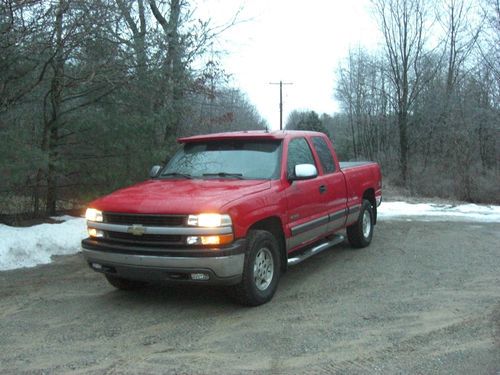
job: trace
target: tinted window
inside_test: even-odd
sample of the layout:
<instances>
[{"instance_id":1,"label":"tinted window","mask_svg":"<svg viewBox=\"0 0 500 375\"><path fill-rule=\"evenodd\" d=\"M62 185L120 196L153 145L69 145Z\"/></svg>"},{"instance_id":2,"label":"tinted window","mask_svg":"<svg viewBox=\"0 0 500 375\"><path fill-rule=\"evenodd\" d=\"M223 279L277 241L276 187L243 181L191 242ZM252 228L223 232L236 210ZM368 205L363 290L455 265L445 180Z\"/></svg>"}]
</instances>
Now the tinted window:
<instances>
[{"instance_id":1,"label":"tinted window","mask_svg":"<svg viewBox=\"0 0 500 375\"><path fill-rule=\"evenodd\" d=\"M288 152L287 167L288 175L293 175L295 166L299 164L311 164L315 165L314 159L311 151L307 142L304 138L296 138L291 140L288 146Z\"/></svg>"},{"instance_id":2,"label":"tinted window","mask_svg":"<svg viewBox=\"0 0 500 375\"><path fill-rule=\"evenodd\" d=\"M323 170L325 174L331 173L335 171L335 165L333 157L331 152L324 138L320 137L313 137L312 139L314 147L319 157Z\"/></svg>"},{"instance_id":3,"label":"tinted window","mask_svg":"<svg viewBox=\"0 0 500 375\"><path fill-rule=\"evenodd\" d=\"M167 178L177 177L176 174L182 174L197 178L218 178L222 177L229 178L258 179L273 179L279 177L281 143L276 141L261 141L229 140L227 141L213 141L190 143L185 144L174 156L162 172L160 177Z\"/></svg>"}]
</instances>

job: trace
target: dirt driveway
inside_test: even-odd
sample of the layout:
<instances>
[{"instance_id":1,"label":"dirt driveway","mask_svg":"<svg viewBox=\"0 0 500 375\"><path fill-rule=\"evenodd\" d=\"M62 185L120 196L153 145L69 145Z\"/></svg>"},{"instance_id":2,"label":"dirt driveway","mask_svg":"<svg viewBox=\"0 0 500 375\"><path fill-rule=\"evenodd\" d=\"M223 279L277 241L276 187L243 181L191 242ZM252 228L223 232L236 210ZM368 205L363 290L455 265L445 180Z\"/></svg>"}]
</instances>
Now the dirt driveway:
<instances>
[{"instance_id":1,"label":"dirt driveway","mask_svg":"<svg viewBox=\"0 0 500 375\"><path fill-rule=\"evenodd\" d=\"M282 278L277 294L270 303L256 308L244 308L232 303L221 290L189 287L166 287L131 293L116 291L99 275L87 268L80 255L60 257L53 264L26 270L0 272L0 374L34 373L145 374L167 373L234 374L242 373L271 374L361 373L372 374L408 373L497 374L500 368L500 224L386 221L377 225L373 243L368 249L354 250L345 244L320 254L293 268Z\"/></svg>"}]
</instances>

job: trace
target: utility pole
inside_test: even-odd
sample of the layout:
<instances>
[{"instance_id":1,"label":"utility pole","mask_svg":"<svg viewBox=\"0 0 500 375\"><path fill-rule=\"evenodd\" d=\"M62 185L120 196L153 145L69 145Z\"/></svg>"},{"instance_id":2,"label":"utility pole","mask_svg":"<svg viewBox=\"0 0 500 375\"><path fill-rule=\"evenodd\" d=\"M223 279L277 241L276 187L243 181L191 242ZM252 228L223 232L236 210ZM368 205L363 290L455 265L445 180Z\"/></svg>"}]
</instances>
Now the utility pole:
<instances>
[{"instance_id":1,"label":"utility pole","mask_svg":"<svg viewBox=\"0 0 500 375\"><path fill-rule=\"evenodd\" d=\"M291 85L294 83L290 82L284 82L280 80L279 82L271 82L268 84L274 84L272 85L279 84L280 88L280 102L279 106L280 112L280 130L283 130L283 108L282 91L282 87L284 84L287 85Z\"/></svg>"}]
</instances>

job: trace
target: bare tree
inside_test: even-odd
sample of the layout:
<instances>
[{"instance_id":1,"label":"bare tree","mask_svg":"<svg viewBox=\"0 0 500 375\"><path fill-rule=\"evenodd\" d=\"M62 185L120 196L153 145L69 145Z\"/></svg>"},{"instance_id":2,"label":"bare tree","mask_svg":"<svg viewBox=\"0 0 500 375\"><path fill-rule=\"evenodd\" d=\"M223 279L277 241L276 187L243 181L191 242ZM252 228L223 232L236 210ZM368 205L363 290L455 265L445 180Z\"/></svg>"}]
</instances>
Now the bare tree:
<instances>
[{"instance_id":1,"label":"bare tree","mask_svg":"<svg viewBox=\"0 0 500 375\"><path fill-rule=\"evenodd\" d=\"M484 44L480 45L480 51L485 62L494 73L497 80L500 80L500 0L483 0L482 5L486 26L483 33Z\"/></svg>"},{"instance_id":2,"label":"bare tree","mask_svg":"<svg viewBox=\"0 0 500 375\"><path fill-rule=\"evenodd\" d=\"M345 62L340 65L338 71L338 77L335 95L339 101L349 120L348 126L350 130L353 153L352 157L356 160L360 157L367 158L373 158L382 151L388 155L389 145L387 138L388 125L386 120L388 115L387 100L385 69L380 58L371 55L361 48L350 50Z\"/></svg>"},{"instance_id":3,"label":"bare tree","mask_svg":"<svg viewBox=\"0 0 500 375\"><path fill-rule=\"evenodd\" d=\"M355 110L357 87L359 87L356 73L356 61L355 63L356 56L354 52L350 49L347 60L347 66L339 66L338 74L339 80L336 89L336 97L342 104L344 109L347 113L349 120L349 125L351 132L353 154L355 159L358 157L357 136L355 129Z\"/></svg>"},{"instance_id":4,"label":"bare tree","mask_svg":"<svg viewBox=\"0 0 500 375\"><path fill-rule=\"evenodd\" d=\"M0 113L7 111L20 102L42 82L48 70L48 61L42 58L50 49L50 45L42 38L36 36L45 33L43 26L48 22L50 17L42 0L34 0L30 2L21 2L13 0L3 0L0 4Z\"/></svg>"},{"instance_id":5,"label":"bare tree","mask_svg":"<svg viewBox=\"0 0 500 375\"><path fill-rule=\"evenodd\" d=\"M408 129L412 107L423 86L421 66L421 60L424 52L426 21L426 9L424 0L373 0L379 23L385 42L385 49L389 67L389 77L394 87L393 105L397 115L397 122L399 131L400 163L400 175L402 183L406 185L408 174L408 160L409 148Z\"/></svg>"},{"instance_id":6,"label":"bare tree","mask_svg":"<svg viewBox=\"0 0 500 375\"><path fill-rule=\"evenodd\" d=\"M168 4L168 20L161 12L155 0L149 0L149 4L154 17L163 29L166 47L165 76L165 82L166 87L165 94L165 102L167 107L166 124L164 135L164 141L168 140L169 136L176 135L180 127L181 113L180 101L183 95L184 76L185 66L182 61L182 55L183 53L179 28L181 24L181 13L184 2L181 0L170 0Z\"/></svg>"},{"instance_id":7,"label":"bare tree","mask_svg":"<svg viewBox=\"0 0 500 375\"><path fill-rule=\"evenodd\" d=\"M498 191L498 167L499 153L498 142L500 110L499 102L500 82L497 75L500 28L498 0L484 0L482 4L486 12L481 16L478 2L470 0L447 0L439 3L435 14L427 14L425 0L373 0L385 42L383 59L377 59L378 52L369 53L362 49L351 51L337 73L336 95L341 105L342 113L335 115L326 122L343 157L353 157L353 139L357 154L380 162L388 181L404 183L411 193L455 198L470 201L497 202L500 198ZM435 42L440 42L433 50L427 47L424 36L428 29L433 29Z\"/></svg>"},{"instance_id":8,"label":"bare tree","mask_svg":"<svg viewBox=\"0 0 500 375\"><path fill-rule=\"evenodd\" d=\"M447 58L446 92L448 99L451 95L463 70L466 61L473 51L481 29L480 27L473 24L469 18L475 14L471 0L448 0L443 4L444 8L441 18L441 23L445 31L445 41L444 41Z\"/></svg>"},{"instance_id":9,"label":"bare tree","mask_svg":"<svg viewBox=\"0 0 500 375\"><path fill-rule=\"evenodd\" d=\"M90 197L144 178L148 167L161 160L177 146L173 140L179 134L191 134L210 129L216 131L234 129L261 128L265 125L255 109L240 91L227 87L223 68L218 64L216 47L212 48L215 38L236 22L236 17L224 25L216 26L195 17L193 4L186 0L98 0L86 1L64 0L0 0L0 155L0 210L4 210L14 200L22 202L15 211L37 215L52 214L69 199ZM209 114L202 109L208 106L213 109Z\"/></svg>"},{"instance_id":10,"label":"bare tree","mask_svg":"<svg viewBox=\"0 0 500 375\"><path fill-rule=\"evenodd\" d=\"M164 86L161 104L165 106L165 122L164 143L179 134L183 121L183 116L187 112L185 100L188 93L199 89L201 80L193 78L192 64L197 58L211 50L214 41L219 35L227 30L237 22L239 10L230 21L225 24L216 26L211 25L210 21L203 21L194 17L193 9L188 0L148 0L152 14L163 31L163 40L166 51L164 66L165 79L161 81Z\"/></svg>"},{"instance_id":11,"label":"bare tree","mask_svg":"<svg viewBox=\"0 0 500 375\"><path fill-rule=\"evenodd\" d=\"M45 201L45 212L51 215L55 214L58 195L59 180L62 175L60 165L66 161L61 152L65 144L64 140L75 133L67 128L67 119L70 114L97 102L113 91L115 87L109 61L105 58L98 59L93 50L94 45L87 45L87 37L93 28L100 29L96 14L103 16L107 9L98 3L88 5L84 3L76 5L67 0L60 0L47 6L46 12L53 15L53 21L44 25L50 32L50 46L49 53L45 56L47 69L44 85L41 89L42 115L40 138L39 143L41 152L44 156L44 161L39 167L35 176L34 197L34 211L35 215L39 214L42 191L46 190ZM74 70L74 64L79 61L79 68ZM93 36L98 39L98 30Z\"/></svg>"},{"instance_id":12,"label":"bare tree","mask_svg":"<svg viewBox=\"0 0 500 375\"><path fill-rule=\"evenodd\" d=\"M225 86L221 86L209 92L210 96L208 99L204 93L194 93L192 99L192 110L187 117L186 122L183 127L181 135L187 135L242 130L262 130L266 128L267 124L261 117L254 106L251 104L245 94L239 90Z\"/></svg>"},{"instance_id":13,"label":"bare tree","mask_svg":"<svg viewBox=\"0 0 500 375\"><path fill-rule=\"evenodd\" d=\"M147 80L148 56L147 42L146 40L147 28L146 13L144 4L144 0L136 0L132 1L116 0L116 3L121 14L125 20L125 22L132 35L131 39L120 37L120 42L131 46L134 52L135 62L135 67L137 71L137 80L141 86ZM133 16L134 12L136 12L138 17L138 23ZM150 109L148 105L143 106L144 110ZM141 97L145 98L145 93L141 93ZM136 4L138 8L134 8Z\"/></svg>"}]
</instances>

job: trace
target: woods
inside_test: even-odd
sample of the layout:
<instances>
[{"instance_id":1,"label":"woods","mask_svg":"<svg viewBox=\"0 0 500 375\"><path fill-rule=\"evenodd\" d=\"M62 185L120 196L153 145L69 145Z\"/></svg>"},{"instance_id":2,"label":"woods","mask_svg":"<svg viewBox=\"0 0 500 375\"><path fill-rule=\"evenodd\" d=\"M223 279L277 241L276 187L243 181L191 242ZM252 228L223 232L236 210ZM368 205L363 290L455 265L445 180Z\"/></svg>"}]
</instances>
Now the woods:
<instances>
[{"instance_id":1,"label":"woods","mask_svg":"<svg viewBox=\"0 0 500 375\"><path fill-rule=\"evenodd\" d=\"M238 22L238 12L221 25L197 17L195 0L0 0L0 214L22 213L32 217L54 214L56 210L83 203L96 196L144 179L150 166L165 161L176 149L175 139L180 136L221 131L271 128L248 101L242 89L233 87L219 57L223 51L217 40ZM500 99L500 6L498 0L445 0L435 3L425 0L371 0L372 17L377 21L381 33L380 49L369 49L361 46L351 48L335 73L332 93L339 104L339 111L320 115L313 111L293 111L288 119L287 129L306 129L328 132L343 160L376 160L382 165L385 181L402 187L410 193L479 202L500 202Z\"/></svg>"},{"instance_id":2,"label":"woods","mask_svg":"<svg viewBox=\"0 0 500 375\"><path fill-rule=\"evenodd\" d=\"M175 140L177 136L233 129L263 129L266 125L242 92L228 85L227 76L217 57L220 52L214 42L220 34L237 22L236 16L225 24L215 25L196 17L194 5L186 0L102 0L82 1L78 0L26 1L2 0L0 10L0 165L0 212L5 213L24 213L36 216L55 213L56 209L71 206L76 202L84 202L92 197L145 178L150 166L164 161L176 148Z\"/></svg>"},{"instance_id":3,"label":"woods","mask_svg":"<svg viewBox=\"0 0 500 375\"><path fill-rule=\"evenodd\" d=\"M371 159L381 163L384 176L391 182L406 188L413 194L450 198L476 202L500 202L499 142L500 126L500 9L498 1L446 0L435 4L421 0L372 0L373 10L384 39L383 49L370 51L361 47L352 49L337 71L335 94L341 106L341 113L325 117L323 123L327 127L344 159Z\"/></svg>"}]
</instances>

